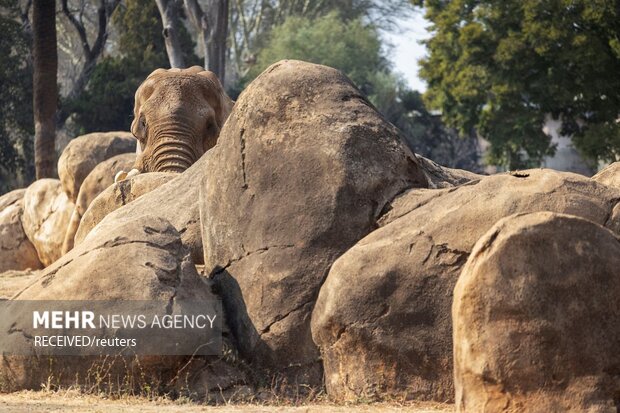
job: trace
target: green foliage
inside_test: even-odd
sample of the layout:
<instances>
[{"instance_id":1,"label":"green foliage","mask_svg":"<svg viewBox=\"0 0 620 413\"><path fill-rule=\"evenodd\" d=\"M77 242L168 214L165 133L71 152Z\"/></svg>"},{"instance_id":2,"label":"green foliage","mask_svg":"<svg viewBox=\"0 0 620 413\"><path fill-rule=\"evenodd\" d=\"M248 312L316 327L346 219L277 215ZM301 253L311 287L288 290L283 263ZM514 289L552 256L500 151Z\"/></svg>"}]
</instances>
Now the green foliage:
<instances>
[{"instance_id":1,"label":"green foliage","mask_svg":"<svg viewBox=\"0 0 620 413\"><path fill-rule=\"evenodd\" d=\"M259 52L257 62L250 71L248 80L253 79L272 63L284 59L298 59L333 67L342 71L365 92L369 89L376 72L387 69L387 62L381 53L381 44L376 28L371 25L366 25L359 19L344 22L335 11L321 18L311 19L296 16L288 18L282 25L273 28L267 45Z\"/></svg>"},{"instance_id":2,"label":"green foliage","mask_svg":"<svg viewBox=\"0 0 620 413\"><path fill-rule=\"evenodd\" d=\"M32 102L32 70L29 58L29 38L17 20L18 9L12 0L0 0L0 57L0 119L0 193L4 193L17 185L23 185L32 180L34 175L33 154L33 136L34 132Z\"/></svg>"},{"instance_id":3,"label":"green foliage","mask_svg":"<svg viewBox=\"0 0 620 413\"><path fill-rule=\"evenodd\" d=\"M429 87L426 98L432 107L441 109L447 122L466 133L475 128L492 143L488 161L514 168L538 164L543 157L553 152L549 138L541 131L546 113L562 120L564 132L575 134L575 144L587 155L595 159L618 160L618 117L620 110L620 6L617 0L455 0L451 1L413 0L414 4L425 6L434 36L426 42L431 55L422 62L421 76L427 80Z\"/></svg>"},{"instance_id":4,"label":"green foliage","mask_svg":"<svg viewBox=\"0 0 620 413\"><path fill-rule=\"evenodd\" d=\"M604 123L595 123L588 126L583 132L576 135L573 140L577 147L581 149L582 153L592 159L602 159L610 162L620 160L620 129L617 123L610 122Z\"/></svg>"},{"instance_id":5,"label":"green foliage","mask_svg":"<svg viewBox=\"0 0 620 413\"><path fill-rule=\"evenodd\" d=\"M478 172L480 171L477 140L475 136L460 136L456 130L448 128L443 124L440 116L430 113L425 106L420 93L409 89L403 80L389 72L377 72L373 78L369 98L388 120L400 129L409 147L417 153L435 161L444 166Z\"/></svg>"},{"instance_id":6,"label":"green foliage","mask_svg":"<svg viewBox=\"0 0 620 413\"><path fill-rule=\"evenodd\" d=\"M141 66L130 59L115 57L104 57L97 65L92 75L87 88L77 99L69 103L69 110L74 113L76 123L79 127L80 134L98 131L121 130L129 130L132 118L133 102L135 91L141 82L148 75L148 71L142 70Z\"/></svg>"},{"instance_id":7,"label":"green foliage","mask_svg":"<svg viewBox=\"0 0 620 413\"><path fill-rule=\"evenodd\" d=\"M141 82L155 69L169 66L162 31L162 25L159 12L153 0L126 0L113 15L112 22L119 34L118 51L117 55L104 57L97 65L89 81L86 91L77 99L68 103L71 112L75 113L75 120L79 127L81 133L115 130L129 130L132 118L134 94ZM180 34L184 53L190 65L201 63L193 52L193 45L190 35L185 29Z\"/></svg>"},{"instance_id":8,"label":"green foliage","mask_svg":"<svg viewBox=\"0 0 620 413\"><path fill-rule=\"evenodd\" d=\"M258 53L268 43L272 29L280 26L293 17L299 17L312 20L317 20L331 13L338 13L343 21L361 20L372 23L382 29L393 28L395 20L402 17L413 10L408 0L297 0L262 0L258 2L254 0L236 0L231 2L230 23L231 62L235 71L241 78L245 78L255 62L255 58Z\"/></svg>"}]
</instances>

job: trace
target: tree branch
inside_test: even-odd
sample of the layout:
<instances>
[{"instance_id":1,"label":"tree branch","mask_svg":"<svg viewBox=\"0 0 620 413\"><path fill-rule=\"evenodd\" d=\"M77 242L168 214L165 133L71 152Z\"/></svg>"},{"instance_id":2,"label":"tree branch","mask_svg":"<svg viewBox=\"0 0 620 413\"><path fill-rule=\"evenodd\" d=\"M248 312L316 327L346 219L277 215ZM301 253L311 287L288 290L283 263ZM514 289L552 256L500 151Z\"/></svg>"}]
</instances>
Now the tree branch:
<instances>
[{"instance_id":1,"label":"tree branch","mask_svg":"<svg viewBox=\"0 0 620 413\"><path fill-rule=\"evenodd\" d=\"M62 8L63 12L75 29L80 39L84 56L84 64L80 72L67 97L68 100L72 100L80 96L86 87L99 57L103 53L108 34L108 23L113 12L120 3L120 0L100 0L97 16L98 26L98 33L92 46L89 44L86 30L83 23L69 9L68 4L68 0L62 0ZM62 126L70 114L65 108L60 108L57 114L57 120L58 128Z\"/></svg>"},{"instance_id":2,"label":"tree branch","mask_svg":"<svg viewBox=\"0 0 620 413\"><path fill-rule=\"evenodd\" d=\"M32 36L32 30L31 23L29 17L30 10L32 6L32 0L27 0L23 9L20 6L20 19L22 23L22 28L28 37L31 38Z\"/></svg>"},{"instance_id":3,"label":"tree branch","mask_svg":"<svg viewBox=\"0 0 620 413\"><path fill-rule=\"evenodd\" d=\"M87 61L91 54L91 51L87 36L86 30L84 26L70 11L68 5L68 0L62 0L62 9L64 14L72 25L73 25L80 39L83 51Z\"/></svg>"}]
</instances>

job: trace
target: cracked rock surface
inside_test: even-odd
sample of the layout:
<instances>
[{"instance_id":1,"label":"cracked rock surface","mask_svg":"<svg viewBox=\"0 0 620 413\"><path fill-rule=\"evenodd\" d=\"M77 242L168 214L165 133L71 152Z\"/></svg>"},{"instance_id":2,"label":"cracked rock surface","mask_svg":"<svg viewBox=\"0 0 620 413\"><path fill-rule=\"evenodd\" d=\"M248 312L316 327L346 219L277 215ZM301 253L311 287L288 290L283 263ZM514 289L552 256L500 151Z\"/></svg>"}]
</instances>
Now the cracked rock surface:
<instances>
[{"instance_id":1,"label":"cracked rock surface","mask_svg":"<svg viewBox=\"0 0 620 413\"><path fill-rule=\"evenodd\" d=\"M58 172L62 187L70 200L74 203L76 202L80 188L84 180L93 169L100 163L105 160L120 154L125 153L135 152L136 148L136 140L130 132L97 132L80 136L70 141L63 151L58 162Z\"/></svg>"},{"instance_id":2,"label":"cracked rock surface","mask_svg":"<svg viewBox=\"0 0 620 413\"><path fill-rule=\"evenodd\" d=\"M168 306L180 299L205 302L205 311L213 314L212 304L215 297L211 290L210 282L197 273L188 249L183 245L178 231L165 219L152 216L140 216L100 232L97 237L89 238L46 269L28 286L14 296L12 300L146 300L161 301L163 306ZM0 368L0 381L5 387L13 389L37 388L50 375L68 380L67 385L75 384L76 376L81 380L88 380L98 371L90 368L100 360L92 356L43 357L43 363L37 356L5 356ZM149 380L155 383L157 378L166 377L170 380L188 358L167 356L143 356L138 362L150 372ZM121 359L111 367L111 383L131 373L127 366L135 367L135 359ZM24 334L22 346L31 346L29 339ZM31 317L30 313L23 317Z\"/></svg>"},{"instance_id":3,"label":"cracked rock surface","mask_svg":"<svg viewBox=\"0 0 620 413\"><path fill-rule=\"evenodd\" d=\"M617 412L619 387L618 376L620 337L620 241L612 232L593 222L577 217L546 212L523 215L514 215L498 222L476 244L455 288L453 306L456 403L458 412Z\"/></svg>"},{"instance_id":4,"label":"cracked rock surface","mask_svg":"<svg viewBox=\"0 0 620 413\"><path fill-rule=\"evenodd\" d=\"M411 187L425 187L427 183L417 159L403 143L396 128L384 120L343 74L331 68L297 61L282 61L271 66L244 90L220 134L218 144L208 152L209 174L202 184L200 208L206 272L211 274L221 294L241 352L258 365L313 383L321 382L319 354L310 334L310 314L320 287L333 261L357 241L376 227L376 220L385 205L398 194Z\"/></svg>"},{"instance_id":5,"label":"cracked rock surface","mask_svg":"<svg viewBox=\"0 0 620 413\"><path fill-rule=\"evenodd\" d=\"M43 267L38 257L37 252L34 246L27 237L24 231L21 220L23 213L24 205L23 198L25 193L24 189L12 191L0 197L0 273L10 270L15 270L38 269Z\"/></svg>"},{"instance_id":6,"label":"cracked rock surface","mask_svg":"<svg viewBox=\"0 0 620 413\"><path fill-rule=\"evenodd\" d=\"M66 194L62 189L60 181L56 179L40 179L31 184L26 190L24 197L24 211L22 217L23 230L36 249L42 265L47 266L59 259L62 254L62 247L66 231L75 205L68 199Z\"/></svg>"},{"instance_id":7,"label":"cracked rock surface","mask_svg":"<svg viewBox=\"0 0 620 413\"><path fill-rule=\"evenodd\" d=\"M179 176L177 173L153 172L136 175L130 178L117 183L113 183L102 191L93 201L82 217L74 239L75 245L79 245L90 232L108 215L112 212L132 202L175 178ZM151 205L144 213L148 214L157 211L161 205ZM135 217L135 215L130 215L130 217Z\"/></svg>"},{"instance_id":8,"label":"cracked rock surface","mask_svg":"<svg viewBox=\"0 0 620 413\"><path fill-rule=\"evenodd\" d=\"M377 395L446 401L454 399L453 379L451 307L453 289L475 242L501 218L517 213L548 211L577 215L601 225L610 224L610 214L620 198L620 190L603 185L580 175L538 169L491 176L459 187L433 190L413 189L394 200L379 221L381 227L362 239L335 262L321 289L312 317L312 335L322 352L328 393L338 400L357 400L360 396Z\"/></svg>"}]
</instances>

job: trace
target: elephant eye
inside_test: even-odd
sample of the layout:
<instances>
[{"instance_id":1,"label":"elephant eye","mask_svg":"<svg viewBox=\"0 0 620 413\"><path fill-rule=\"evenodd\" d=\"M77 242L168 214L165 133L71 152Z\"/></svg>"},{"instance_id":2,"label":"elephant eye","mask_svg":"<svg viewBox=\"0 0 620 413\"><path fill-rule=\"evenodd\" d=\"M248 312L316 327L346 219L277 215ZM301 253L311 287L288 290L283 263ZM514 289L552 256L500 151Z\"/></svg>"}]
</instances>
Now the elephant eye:
<instances>
[{"instance_id":1,"label":"elephant eye","mask_svg":"<svg viewBox=\"0 0 620 413\"><path fill-rule=\"evenodd\" d=\"M220 130L220 129L214 116L212 116L208 119L207 124L207 129L209 133L212 133L219 134Z\"/></svg>"},{"instance_id":2,"label":"elephant eye","mask_svg":"<svg viewBox=\"0 0 620 413\"><path fill-rule=\"evenodd\" d=\"M139 128L138 126L139 134L139 138L141 141L145 139L146 137L146 120L144 115L142 114L139 119Z\"/></svg>"},{"instance_id":3,"label":"elephant eye","mask_svg":"<svg viewBox=\"0 0 620 413\"><path fill-rule=\"evenodd\" d=\"M133 122L135 122L132 126L132 132L137 139L143 144L146 138L146 122L145 118L143 114L142 114Z\"/></svg>"}]
</instances>

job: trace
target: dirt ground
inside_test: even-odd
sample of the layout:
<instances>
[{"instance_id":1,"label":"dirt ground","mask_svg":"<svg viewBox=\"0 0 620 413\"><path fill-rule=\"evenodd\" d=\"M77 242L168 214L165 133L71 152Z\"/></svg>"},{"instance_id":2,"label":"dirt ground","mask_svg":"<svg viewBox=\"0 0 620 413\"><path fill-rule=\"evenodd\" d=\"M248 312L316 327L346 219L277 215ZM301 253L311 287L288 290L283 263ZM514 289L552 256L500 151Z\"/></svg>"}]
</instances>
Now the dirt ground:
<instances>
[{"instance_id":1,"label":"dirt ground","mask_svg":"<svg viewBox=\"0 0 620 413\"><path fill-rule=\"evenodd\" d=\"M0 394L0 413L6 413L30 412L35 413L76 412L85 413L115 413L119 412L128 413L187 413L202 412L225 413L349 413L357 412L366 413L423 413L454 412L453 406L434 403L389 404L334 405L328 403L312 404L300 406L275 406L251 404L216 406L206 406L184 401L172 401L163 399L155 401L139 398L128 397L120 400L112 400L102 397L80 394L76 392L41 392L24 391L10 394Z\"/></svg>"},{"instance_id":2,"label":"dirt ground","mask_svg":"<svg viewBox=\"0 0 620 413\"><path fill-rule=\"evenodd\" d=\"M37 271L24 270L26 271L9 271L0 273L0 299L8 299L27 286L39 275Z\"/></svg>"}]
</instances>

